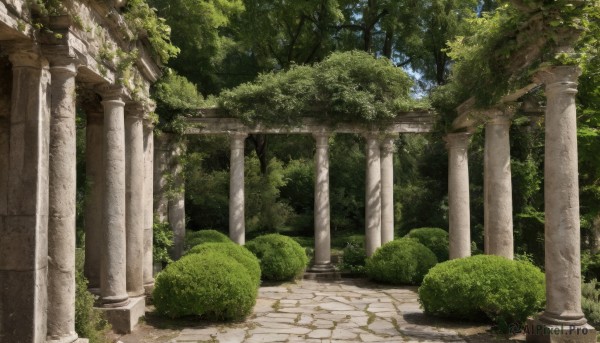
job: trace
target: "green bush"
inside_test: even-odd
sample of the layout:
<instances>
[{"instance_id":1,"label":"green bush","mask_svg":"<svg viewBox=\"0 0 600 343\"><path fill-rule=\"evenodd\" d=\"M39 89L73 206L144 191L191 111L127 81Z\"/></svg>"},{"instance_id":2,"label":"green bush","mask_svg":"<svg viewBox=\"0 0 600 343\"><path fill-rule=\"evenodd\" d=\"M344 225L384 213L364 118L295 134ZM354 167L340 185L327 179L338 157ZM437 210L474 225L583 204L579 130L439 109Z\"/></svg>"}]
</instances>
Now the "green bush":
<instances>
[{"instance_id":1,"label":"green bush","mask_svg":"<svg viewBox=\"0 0 600 343\"><path fill-rule=\"evenodd\" d=\"M303 272L308 262L308 259L304 249L295 241L292 238L278 234L268 234L256 238L246 243L246 247L259 258L263 278L267 280L278 281L292 280Z\"/></svg>"},{"instance_id":2,"label":"green bush","mask_svg":"<svg viewBox=\"0 0 600 343\"><path fill-rule=\"evenodd\" d=\"M170 249L173 245L173 232L167 220L162 222L157 219L159 218L155 216L153 226L153 262L160 262L163 264L167 264L172 262L169 252Z\"/></svg>"},{"instance_id":3,"label":"green bush","mask_svg":"<svg viewBox=\"0 0 600 343\"><path fill-rule=\"evenodd\" d=\"M75 309L75 330L80 337L84 337L89 339L90 343L108 343L110 340L106 337L106 333L111 329L110 325L105 319L103 313L99 310L94 308L94 296L88 290L88 281L85 277L83 272L84 256L84 252L81 248L76 250L76 286Z\"/></svg>"},{"instance_id":4,"label":"green bush","mask_svg":"<svg viewBox=\"0 0 600 343\"><path fill-rule=\"evenodd\" d=\"M449 237L448 232L442 229L438 228L419 228L413 229L407 234L407 237L417 239L420 243L424 245L428 248L436 255L438 262L448 261L449 255Z\"/></svg>"},{"instance_id":5,"label":"green bush","mask_svg":"<svg viewBox=\"0 0 600 343\"><path fill-rule=\"evenodd\" d=\"M189 250L186 254L205 254L209 252L217 252L222 253L232 258L244 266L247 270L257 286L261 285L260 284L261 271L259 262L255 255L252 254L249 250L242 246L236 244L211 242L198 245Z\"/></svg>"},{"instance_id":6,"label":"green bush","mask_svg":"<svg viewBox=\"0 0 600 343\"><path fill-rule=\"evenodd\" d=\"M356 240L352 240L347 243L343 250L343 255L341 267L342 270L347 271L354 274L363 274L365 271L365 265L367 257L364 245Z\"/></svg>"},{"instance_id":7,"label":"green bush","mask_svg":"<svg viewBox=\"0 0 600 343\"><path fill-rule=\"evenodd\" d=\"M588 323L597 329L600 329L600 285L596 279L592 279L589 283L582 283L582 309L588 321Z\"/></svg>"},{"instance_id":8,"label":"green bush","mask_svg":"<svg viewBox=\"0 0 600 343\"><path fill-rule=\"evenodd\" d=\"M194 231L187 231L184 242L184 250L187 251L192 248L198 245L211 242L218 243L232 243L229 237L219 231L210 229Z\"/></svg>"},{"instance_id":9,"label":"green bush","mask_svg":"<svg viewBox=\"0 0 600 343\"><path fill-rule=\"evenodd\" d=\"M256 283L243 265L223 253L214 251L201 254L194 254L188 255L171 264L156 277L153 299L157 312L163 315L173 318L185 316L196 315L208 320L233 320L242 319L250 314L256 301L258 288Z\"/></svg>"},{"instance_id":10,"label":"green bush","mask_svg":"<svg viewBox=\"0 0 600 343\"><path fill-rule=\"evenodd\" d=\"M366 260L366 272L368 277L376 281L393 284L419 284L425 275L437 262L436 257L432 251L416 240L411 238L402 238L387 243L377 249L373 255Z\"/></svg>"},{"instance_id":11,"label":"green bush","mask_svg":"<svg viewBox=\"0 0 600 343\"><path fill-rule=\"evenodd\" d=\"M487 317L499 325L500 330L506 330L510 323L522 323L527 317L536 313L542 308L545 301L545 283L544 274L536 267L530 263L522 261L514 261L502 257L490 255L478 255L466 258L452 260L439 264L430 270L419 289L419 300L427 314L444 317L471 320L477 320Z\"/></svg>"}]
</instances>

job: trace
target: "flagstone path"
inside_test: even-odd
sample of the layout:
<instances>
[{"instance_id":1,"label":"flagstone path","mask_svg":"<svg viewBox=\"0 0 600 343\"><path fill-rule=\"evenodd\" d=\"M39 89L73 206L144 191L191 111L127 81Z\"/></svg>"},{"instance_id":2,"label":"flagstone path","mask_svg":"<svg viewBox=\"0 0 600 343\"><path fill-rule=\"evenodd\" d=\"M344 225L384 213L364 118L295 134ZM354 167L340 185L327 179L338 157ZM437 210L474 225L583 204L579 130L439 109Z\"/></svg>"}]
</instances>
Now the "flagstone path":
<instances>
[{"instance_id":1,"label":"flagstone path","mask_svg":"<svg viewBox=\"0 0 600 343\"><path fill-rule=\"evenodd\" d=\"M229 324L201 323L189 320L166 322L151 313L134 333L118 338L123 343L186 343L209 342L233 343L278 342L390 342L463 342L467 343L510 342L506 337L488 333L489 325L441 321L424 315L418 304L416 287L393 287L377 285L363 280L345 279L333 282L321 282L305 280L282 285L261 287L254 313L245 322Z\"/></svg>"}]
</instances>

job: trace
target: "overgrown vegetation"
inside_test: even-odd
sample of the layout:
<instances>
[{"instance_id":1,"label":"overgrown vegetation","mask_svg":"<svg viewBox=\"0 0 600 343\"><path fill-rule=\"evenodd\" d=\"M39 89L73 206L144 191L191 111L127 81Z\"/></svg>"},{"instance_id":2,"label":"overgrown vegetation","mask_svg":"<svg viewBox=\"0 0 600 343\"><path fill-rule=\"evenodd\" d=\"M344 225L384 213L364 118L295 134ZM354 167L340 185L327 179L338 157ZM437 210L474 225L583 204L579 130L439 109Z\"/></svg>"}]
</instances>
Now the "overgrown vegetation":
<instances>
[{"instance_id":1,"label":"overgrown vegetation","mask_svg":"<svg viewBox=\"0 0 600 343\"><path fill-rule=\"evenodd\" d=\"M262 273L263 279L273 281L285 281L292 280L302 274L307 265L308 261L305 251L298 243L289 237L277 234L268 234L256 238L246 243L246 247L259 259Z\"/></svg>"},{"instance_id":2,"label":"overgrown vegetation","mask_svg":"<svg viewBox=\"0 0 600 343\"><path fill-rule=\"evenodd\" d=\"M402 238L397 240L386 243L376 250L374 254L366 260L366 273L369 278L376 281L398 285L413 285L420 284L426 274L437 262L436 256L432 251L415 239L411 238Z\"/></svg>"},{"instance_id":3,"label":"overgrown vegetation","mask_svg":"<svg viewBox=\"0 0 600 343\"><path fill-rule=\"evenodd\" d=\"M416 228L418 229L413 229L408 233L406 237L412 238L418 240L422 244L431 250L436 256L438 262L443 262L449 259L449 237L448 232L442 229L438 228Z\"/></svg>"},{"instance_id":4,"label":"overgrown vegetation","mask_svg":"<svg viewBox=\"0 0 600 343\"><path fill-rule=\"evenodd\" d=\"M210 320L225 321L242 319L250 314L256 301L258 286L246 267L224 253L217 251L207 251L200 254L190 254L171 264L156 277L153 299L157 312L165 316L172 318L187 316L198 316L203 319Z\"/></svg>"},{"instance_id":5,"label":"overgrown vegetation","mask_svg":"<svg viewBox=\"0 0 600 343\"><path fill-rule=\"evenodd\" d=\"M419 301L427 314L448 318L477 321L487 318L497 324L500 331L507 331L512 323L523 324L527 317L539 312L543 307L545 300L545 282L544 275L538 268L527 262L509 260L502 257L490 255L478 255L472 257L457 259L441 263L431 269L424 279L419 291Z\"/></svg>"},{"instance_id":6,"label":"overgrown vegetation","mask_svg":"<svg viewBox=\"0 0 600 343\"><path fill-rule=\"evenodd\" d=\"M172 262L169 251L172 247L174 243L173 238L174 238L174 234L171 227L167 221L160 221L155 216L153 227L153 261L160 264L165 265Z\"/></svg>"}]
</instances>

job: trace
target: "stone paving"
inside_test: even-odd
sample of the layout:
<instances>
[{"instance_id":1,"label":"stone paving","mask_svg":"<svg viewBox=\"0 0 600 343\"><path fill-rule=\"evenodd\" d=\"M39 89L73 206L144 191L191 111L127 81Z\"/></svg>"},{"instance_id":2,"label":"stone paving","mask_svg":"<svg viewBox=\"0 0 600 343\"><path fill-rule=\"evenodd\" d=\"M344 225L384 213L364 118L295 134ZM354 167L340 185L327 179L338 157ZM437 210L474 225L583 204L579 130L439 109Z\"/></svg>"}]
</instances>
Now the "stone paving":
<instances>
[{"instance_id":1,"label":"stone paving","mask_svg":"<svg viewBox=\"0 0 600 343\"><path fill-rule=\"evenodd\" d=\"M417 299L416 287L389 287L377 285L361 280L346 279L341 281L331 282L321 282L305 280L283 285L261 287L259 297L253 313L245 322L229 324L200 323L187 321L184 326L175 328L155 323L156 319L150 314L140 328L133 333L119 338L122 343L181 343L214 342L226 343L289 342L453 342L481 343L486 342L510 342L506 337L489 334L489 325L441 321L425 316L419 306Z\"/></svg>"}]
</instances>

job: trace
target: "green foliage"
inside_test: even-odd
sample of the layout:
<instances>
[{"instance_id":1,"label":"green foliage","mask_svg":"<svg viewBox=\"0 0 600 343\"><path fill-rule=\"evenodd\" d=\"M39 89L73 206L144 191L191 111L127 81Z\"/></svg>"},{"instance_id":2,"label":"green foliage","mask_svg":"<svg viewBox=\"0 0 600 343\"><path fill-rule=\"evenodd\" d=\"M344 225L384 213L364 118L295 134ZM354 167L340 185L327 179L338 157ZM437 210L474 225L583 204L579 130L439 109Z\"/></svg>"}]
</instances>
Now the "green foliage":
<instances>
[{"instance_id":1,"label":"green foliage","mask_svg":"<svg viewBox=\"0 0 600 343\"><path fill-rule=\"evenodd\" d=\"M94 308L94 296L88 290L88 280L85 278L83 270L84 262L84 249L76 249L76 271L75 280L76 284L75 303L75 330L80 337L84 337L89 339L90 343L107 343L110 341L106 335L110 329L110 325L104 317L103 313L99 310Z\"/></svg>"},{"instance_id":2,"label":"green foliage","mask_svg":"<svg viewBox=\"0 0 600 343\"><path fill-rule=\"evenodd\" d=\"M442 262L448 260L449 250L449 237L448 232L442 229L438 228L419 228L413 229L407 234L407 237L416 239L417 240L428 248L436 255L438 262Z\"/></svg>"},{"instance_id":3,"label":"green foliage","mask_svg":"<svg viewBox=\"0 0 600 343\"><path fill-rule=\"evenodd\" d=\"M262 174L260 170L260 163L254 152L251 156L246 158L245 165L246 174L245 176L247 200L247 214L246 227L248 231L274 232L285 224L290 217L293 211L287 203L280 201L279 197L280 193L280 188L284 186L287 181L284 177L284 172L282 163L278 160L274 158L268 162L266 174Z\"/></svg>"},{"instance_id":4,"label":"green foliage","mask_svg":"<svg viewBox=\"0 0 600 343\"><path fill-rule=\"evenodd\" d=\"M171 58L177 56L180 50L170 42L171 28L166 24L164 19L157 16L155 9L150 7L146 0L128 0L124 15L125 19L129 27L133 30L136 35L146 35L155 53L160 60L165 64Z\"/></svg>"},{"instance_id":5,"label":"green foliage","mask_svg":"<svg viewBox=\"0 0 600 343\"><path fill-rule=\"evenodd\" d=\"M187 230L184 241L184 250L187 251L199 245L209 243L233 243L229 237L222 233L216 230L210 229L206 229L202 230L196 231Z\"/></svg>"},{"instance_id":6,"label":"green foliage","mask_svg":"<svg viewBox=\"0 0 600 343\"><path fill-rule=\"evenodd\" d=\"M255 303L258 289L255 281L243 265L223 253L213 251L200 254L194 254L188 255L171 264L156 277L153 299L157 312L168 317L174 318L193 315L209 320L239 320L250 314Z\"/></svg>"},{"instance_id":7,"label":"green foliage","mask_svg":"<svg viewBox=\"0 0 600 343\"><path fill-rule=\"evenodd\" d=\"M303 117L314 117L322 121L330 123L352 121L372 123L394 118L398 112L412 108L409 93L412 82L406 73L384 58L377 59L366 53L355 51L354 52L334 53L322 62L311 67L305 66L295 66L285 72L262 74L256 82L243 84L232 90L223 92L220 98L220 105L232 115L248 123L257 121L282 124L295 124Z\"/></svg>"},{"instance_id":8,"label":"green foliage","mask_svg":"<svg viewBox=\"0 0 600 343\"><path fill-rule=\"evenodd\" d=\"M174 235L169 223L166 221L160 222L155 216L153 226L153 262L159 262L165 264L172 262L169 252L170 248L174 245L173 241Z\"/></svg>"},{"instance_id":9,"label":"green foliage","mask_svg":"<svg viewBox=\"0 0 600 343\"><path fill-rule=\"evenodd\" d=\"M377 249L373 255L366 260L366 272L368 277L376 281L393 284L420 284L425 274L438 262L434 253L415 239L409 238L402 238L387 243Z\"/></svg>"},{"instance_id":10,"label":"green foliage","mask_svg":"<svg viewBox=\"0 0 600 343\"><path fill-rule=\"evenodd\" d=\"M292 280L300 275L304 270L308 262L305 250L295 241L289 237L277 234L268 234L256 238L248 242L246 246L260 261L262 276L265 280L280 281Z\"/></svg>"},{"instance_id":11,"label":"green foliage","mask_svg":"<svg viewBox=\"0 0 600 343\"><path fill-rule=\"evenodd\" d=\"M510 324L524 322L528 316L534 315L542 308L545 301L545 282L544 275L538 268L527 262L509 260L502 257L490 255L479 255L471 257L453 260L441 263L431 269L424 279L419 291L419 301L427 314L455 319L472 320L479 320L486 317L498 324L500 330L507 330Z\"/></svg>"},{"instance_id":12,"label":"green foliage","mask_svg":"<svg viewBox=\"0 0 600 343\"><path fill-rule=\"evenodd\" d=\"M582 283L582 297L581 301L582 309L589 324L596 328L596 329L600 328L600 286L595 278L589 281L591 282L586 282Z\"/></svg>"},{"instance_id":13,"label":"green foliage","mask_svg":"<svg viewBox=\"0 0 600 343\"><path fill-rule=\"evenodd\" d=\"M258 287L260 284L261 273L259 261L249 250L242 246L236 244L217 242L208 242L195 246L186 253L189 254L204 254L208 252L217 252L222 253L235 260L246 268L252 278Z\"/></svg>"},{"instance_id":14,"label":"green foliage","mask_svg":"<svg viewBox=\"0 0 600 343\"><path fill-rule=\"evenodd\" d=\"M342 263L340 267L342 270L347 271L353 274L365 274L365 266L367 257L364 245L363 240L351 240L345 244L343 251Z\"/></svg>"}]
</instances>

